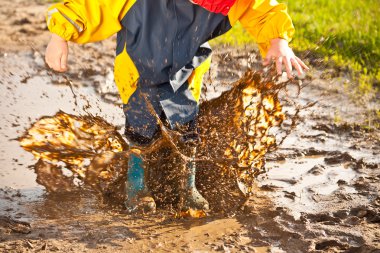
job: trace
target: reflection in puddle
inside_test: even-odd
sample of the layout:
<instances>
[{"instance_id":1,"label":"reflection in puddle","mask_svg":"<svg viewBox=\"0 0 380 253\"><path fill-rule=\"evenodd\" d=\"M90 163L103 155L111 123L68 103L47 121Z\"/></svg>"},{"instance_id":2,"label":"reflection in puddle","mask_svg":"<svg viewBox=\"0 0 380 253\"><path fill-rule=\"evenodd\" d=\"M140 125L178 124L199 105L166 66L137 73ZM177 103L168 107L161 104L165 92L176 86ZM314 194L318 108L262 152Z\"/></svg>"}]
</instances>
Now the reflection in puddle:
<instances>
[{"instance_id":1,"label":"reflection in puddle","mask_svg":"<svg viewBox=\"0 0 380 253\"><path fill-rule=\"evenodd\" d=\"M87 215L102 212L106 206L91 192L85 191L81 191L66 193L52 193L48 194L41 188L35 188L16 190L9 188L0 189L0 214L6 213L16 219L29 222L33 220L46 219L57 219L74 217L80 215ZM107 210L112 210L111 206L107 205Z\"/></svg>"}]
</instances>

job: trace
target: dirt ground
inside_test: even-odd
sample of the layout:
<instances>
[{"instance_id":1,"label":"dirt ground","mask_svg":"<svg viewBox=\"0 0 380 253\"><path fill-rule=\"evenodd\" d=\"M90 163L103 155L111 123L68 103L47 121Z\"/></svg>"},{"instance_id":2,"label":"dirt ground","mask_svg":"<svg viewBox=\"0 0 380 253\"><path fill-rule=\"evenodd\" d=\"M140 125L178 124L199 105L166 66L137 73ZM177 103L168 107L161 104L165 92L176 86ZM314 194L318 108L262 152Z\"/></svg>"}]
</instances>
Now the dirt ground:
<instances>
[{"instance_id":1,"label":"dirt ground","mask_svg":"<svg viewBox=\"0 0 380 253\"><path fill-rule=\"evenodd\" d=\"M158 210L157 214L129 216L100 202L89 192L77 192L62 194L48 194L35 182L36 176L31 168L35 162L33 156L22 149L16 139L35 121L45 115L53 115L59 110L74 114L91 113L102 117L123 129L123 115L112 78L112 72L115 38L99 43L82 46L71 45L69 62L70 70L66 75L57 75L47 70L42 59L48 35L43 14L47 5L41 1L15 0L11 2L2 0L0 6L0 65L0 95L0 120L0 252L274 252L380 252L380 131L363 125L371 126L371 122L366 122L369 112L379 108L379 100L354 97L351 82L343 72L332 69L313 68L303 81L306 85L297 101L301 104L318 101L314 107L302 111L297 127L277 151L267 155L267 172L257 179L255 192L243 210L212 214L200 219L176 219L171 210ZM259 68L255 52L248 48L233 49L220 47L214 52L213 67L207 82L208 91L203 97L208 99L229 88L228 84L240 77L248 67Z\"/></svg>"}]
</instances>

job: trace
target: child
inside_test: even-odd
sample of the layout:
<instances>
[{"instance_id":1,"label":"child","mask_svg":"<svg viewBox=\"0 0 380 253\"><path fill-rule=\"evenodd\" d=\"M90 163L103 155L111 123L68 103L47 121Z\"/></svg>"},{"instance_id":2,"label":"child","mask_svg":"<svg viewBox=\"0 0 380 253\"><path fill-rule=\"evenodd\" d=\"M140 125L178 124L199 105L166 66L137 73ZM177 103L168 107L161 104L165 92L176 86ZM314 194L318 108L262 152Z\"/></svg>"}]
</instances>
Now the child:
<instances>
[{"instance_id":1,"label":"child","mask_svg":"<svg viewBox=\"0 0 380 253\"><path fill-rule=\"evenodd\" d=\"M126 136L132 145L148 145L160 134L156 118L148 108L149 104L153 106L155 113L173 129L185 125L190 133L196 132L195 121L197 114L203 75L209 69L211 50L207 42L212 39L226 32L238 21L255 39L259 46L265 65L275 60L278 73L282 73L283 63L290 79L293 66L300 75L307 67L293 52L287 45L294 33L294 28L286 10L286 6L273 0L115 0L66 0L62 3L56 4L49 8L47 14L47 23L52 36L46 50L46 62L53 69L60 72L67 71L68 41L83 43L98 41L117 33L117 43L114 76L124 107L126 119ZM133 212L140 198L148 194L145 184L143 162L140 157L132 155L129 160L126 207ZM195 165L190 163L187 167L187 180L185 204L188 208L201 209L208 209L208 203L195 187ZM196 134L189 134L187 136L197 138Z\"/></svg>"}]
</instances>

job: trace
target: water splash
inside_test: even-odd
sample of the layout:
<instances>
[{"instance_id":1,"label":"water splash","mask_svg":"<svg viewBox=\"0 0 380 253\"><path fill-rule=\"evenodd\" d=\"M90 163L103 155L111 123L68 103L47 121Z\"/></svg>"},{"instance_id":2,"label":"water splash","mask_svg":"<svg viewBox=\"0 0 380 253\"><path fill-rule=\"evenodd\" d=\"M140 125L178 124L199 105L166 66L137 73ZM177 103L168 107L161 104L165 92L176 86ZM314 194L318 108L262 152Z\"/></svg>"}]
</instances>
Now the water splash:
<instances>
[{"instance_id":1,"label":"water splash","mask_svg":"<svg viewBox=\"0 0 380 253\"><path fill-rule=\"evenodd\" d=\"M94 189L106 196L112 196L117 199L124 199L124 185L129 153L133 152L143 155L149 167L147 178L156 201L163 204L181 202L180 194L184 179L183 172L187 163L192 159L188 146L181 141L181 131L172 131L157 117L161 130L161 137L148 147L137 147L130 149L114 126L101 118L90 115L76 116L59 111L55 116L40 118L19 140L21 146L39 159L35 166L38 183L44 185L48 191L69 191L78 187ZM196 184L213 206L221 205L226 208L232 195L240 200L243 195L248 196L252 194L252 187L254 180L265 168L265 154L277 147L278 141L275 135L284 132L283 137L287 136L291 128L295 126L295 119L301 108L294 105L295 109L293 115L286 115L281 104L279 95L291 82L278 82L272 72L258 72L248 71L242 79L232 85L232 89L224 92L220 97L201 103L198 123L200 131L201 141L196 144L197 154L195 161L198 167ZM281 125L287 116L291 120L290 129ZM238 193L238 186L244 194ZM296 84L299 93L300 86Z\"/></svg>"}]
</instances>

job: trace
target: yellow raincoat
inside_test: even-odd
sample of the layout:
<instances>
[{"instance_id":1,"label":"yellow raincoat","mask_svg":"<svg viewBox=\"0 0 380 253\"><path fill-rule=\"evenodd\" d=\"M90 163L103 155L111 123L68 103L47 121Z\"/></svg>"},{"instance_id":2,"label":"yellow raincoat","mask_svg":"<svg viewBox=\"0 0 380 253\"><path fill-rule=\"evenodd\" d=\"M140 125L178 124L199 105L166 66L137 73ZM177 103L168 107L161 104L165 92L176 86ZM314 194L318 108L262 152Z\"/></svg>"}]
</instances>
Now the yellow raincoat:
<instances>
[{"instance_id":1,"label":"yellow raincoat","mask_svg":"<svg viewBox=\"0 0 380 253\"><path fill-rule=\"evenodd\" d=\"M253 36L258 45L264 57L273 38L282 38L289 41L294 33L294 28L285 5L273 0L237 0L231 8L227 16L210 12L186 0L67 0L50 7L47 12L47 22L49 30L68 41L83 43L99 41L117 33L117 55L115 61L114 71L115 81L124 104L128 125L133 128L143 136L149 137L153 135L156 122L154 117L147 117L146 104L141 99L141 93L151 94L150 101L159 116L163 111L172 127L178 123L182 124L193 120L197 112L197 104L199 100L203 75L209 68L211 50L206 42L228 31L236 22L240 22L245 29Z\"/></svg>"}]
</instances>

